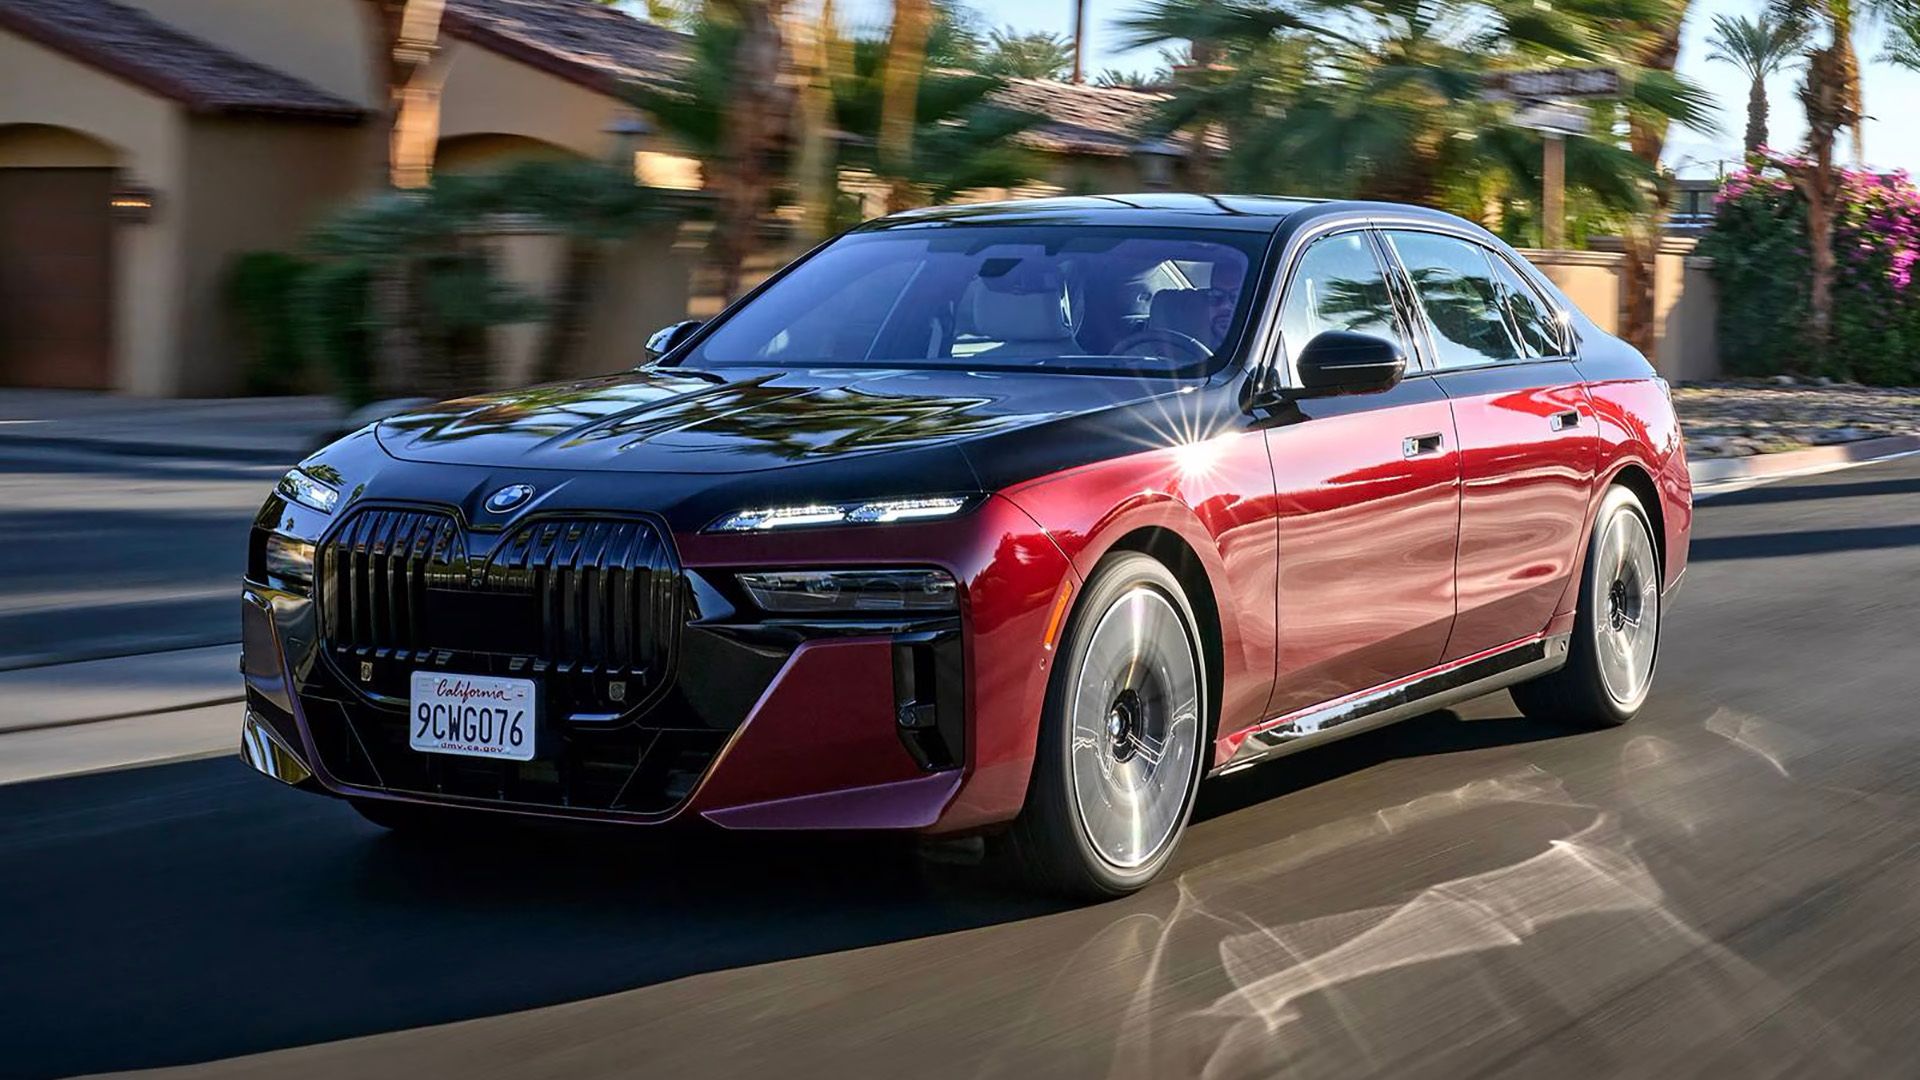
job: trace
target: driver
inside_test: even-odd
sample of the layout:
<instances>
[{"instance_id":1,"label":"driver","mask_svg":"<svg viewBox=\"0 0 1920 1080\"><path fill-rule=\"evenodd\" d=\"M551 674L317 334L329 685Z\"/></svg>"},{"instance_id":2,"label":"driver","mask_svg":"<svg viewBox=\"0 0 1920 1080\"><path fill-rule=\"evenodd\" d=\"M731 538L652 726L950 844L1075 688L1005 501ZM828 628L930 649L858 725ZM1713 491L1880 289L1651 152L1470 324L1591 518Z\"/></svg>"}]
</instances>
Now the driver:
<instances>
[{"instance_id":1,"label":"driver","mask_svg":"<svg viewBox=\"0 0 1920 1080\"><path fill-rule=\"evenodd\" d=\"M1210 339L1207 344L1216 350L1223 344L1231 327L1244 283L1245 267L1231 259L1213 264L1210 287L1206 291L1209 302L1209 325Z\"/></svg>"}]
</instances>

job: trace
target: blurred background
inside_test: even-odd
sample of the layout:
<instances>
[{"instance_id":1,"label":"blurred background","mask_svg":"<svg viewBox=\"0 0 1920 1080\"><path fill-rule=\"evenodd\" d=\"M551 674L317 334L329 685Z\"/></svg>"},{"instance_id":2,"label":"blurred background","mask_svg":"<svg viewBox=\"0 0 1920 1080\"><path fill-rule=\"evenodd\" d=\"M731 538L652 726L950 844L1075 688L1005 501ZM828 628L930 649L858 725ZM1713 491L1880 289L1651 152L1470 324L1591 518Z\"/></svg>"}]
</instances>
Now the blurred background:
<instances>
[{"instance_id":1,"label":"blurred background","mask_svg":"<svg viewBox=\"0 0 1920 1080\"><path fill-rule=\"evenodd\" d=\"M1576 0L1548 5L1497 0L1049 0L653 0L0 0L0 387L56 387L166 398L322 393L347 406L615 370L639 361L651 330L684 317L704 318L814 242L869 217L926 204L1067 194L1230 191L1411 200L1469 216L1524 249L1592 316L1637 343L1675 381L1784 373L1911 383L1912 365L1874 357L1917 319L1906 295L1912 186L1891 168L1920 156L1920 135L1873 117L1920 93L1920 25L1898 0L1856 7L1819 0ZM1828 247L1847 255L1836 268L1808 254Z\"/></svg>"}]
</instances>

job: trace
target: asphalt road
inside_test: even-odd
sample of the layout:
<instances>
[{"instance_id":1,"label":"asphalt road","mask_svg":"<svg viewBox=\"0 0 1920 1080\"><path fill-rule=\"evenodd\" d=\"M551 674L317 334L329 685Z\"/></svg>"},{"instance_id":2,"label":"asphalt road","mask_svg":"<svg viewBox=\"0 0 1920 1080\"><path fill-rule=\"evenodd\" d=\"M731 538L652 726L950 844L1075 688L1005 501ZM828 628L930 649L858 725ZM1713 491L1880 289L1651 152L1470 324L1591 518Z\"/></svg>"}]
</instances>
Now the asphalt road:
<instances>
[{"instance_id":1,"label":"asphalt road","mask_svg":"<svg viewBox=\"0 0 1920 1080\"><path fill-rule=\"evenodd\" d=\"M88 659L238 641L237 579L244 566L246 526L285 467L102 454L10 441L0 447L0 639L0 670L62 660Z\"/></svg>"},{"instance_id":2,"label":"asphalt road","mask_svg":"<svg viewBox=\"0 0 1920 1080\"><path fill-rule=\"evenodd\" d=\"M1503 694L1215 782L1168 878L1126 901L1074 910L995 894L964 868L923 868L889 845L770 838L689 845L544 839L491 848L427 851L379 834L342 807L275 787L225 759L0 788L0 1073L33 1076L192 1063L195 1076L1266 1076L1911 1075L1920 1050L1920 555L1920 457L1755 489L1703 505L1688 584L1669 619L1654 701L1629 728L1581 734L1519 719Z\"/></svg>"}]
</instances>

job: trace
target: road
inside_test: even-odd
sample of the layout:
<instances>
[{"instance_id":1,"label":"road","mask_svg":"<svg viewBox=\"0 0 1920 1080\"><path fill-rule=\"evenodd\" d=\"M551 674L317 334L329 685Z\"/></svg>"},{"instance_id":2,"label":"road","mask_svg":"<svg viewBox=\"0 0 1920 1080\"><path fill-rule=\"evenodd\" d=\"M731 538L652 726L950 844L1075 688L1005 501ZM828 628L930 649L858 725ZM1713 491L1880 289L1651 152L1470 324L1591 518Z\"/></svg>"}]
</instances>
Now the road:
<instances>
[{"instance_id":1,"label":"road","mask_svg":"<svg viewBox=\"0 0 1920 1080\"><path fill-rule=\"evenodd\" d=\"M0 444L0 599L0 671L58 660L86 659L238 641L237 576L243 567L247 525L285 466L137 457L8 443Z\"/></svg>"},{"instance_id":2,"label":"road","mask_svg":"<svg viewBox=\"0 0 1920 1080\"><path fill-rule=\"evenodd\" d=\"M1670 618L1654 701L1629 728L1581 734L1519 719L1503 694L1214 782L1168 877L1129 900L1075 909L998 894L965 867L923 866L887 843L725 838L693 844L543 838L494 848L422 850L361 824L343 807L281 789L219 759L0 788L0 1072L30 1077L184 1064L189 1076L954 1076L1300 1076L1909 1075L1920 1050L1920 684L1920 457L1738 492L1702 505L1690 578Z\"/></svg>"}]
</instances>

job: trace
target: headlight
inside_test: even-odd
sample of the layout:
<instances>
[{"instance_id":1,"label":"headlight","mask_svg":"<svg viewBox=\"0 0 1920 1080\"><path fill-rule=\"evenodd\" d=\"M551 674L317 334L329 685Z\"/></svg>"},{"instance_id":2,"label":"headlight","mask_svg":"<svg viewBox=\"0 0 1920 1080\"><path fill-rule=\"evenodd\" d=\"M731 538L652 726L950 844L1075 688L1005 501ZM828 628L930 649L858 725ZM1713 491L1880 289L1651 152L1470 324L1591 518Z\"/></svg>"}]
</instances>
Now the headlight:
<instances>
[{"instance_id":1,"label":"headlight","mask_svg":"<svg viewBox=\"0 0 1920 1080\"><path fill-rule=\"evenodd\" d=\"M739 573L736 578L758 606L769 612L816 614L875 612L945 612L956 608L955 580L944 571L932 569L904 570L804 570Z\"/></svg>"},{"instance_id":2,"label":"headlight","mask_svg":"<svg viewBox=\"0 0 1920 1080\"><path fill-rule=\"evenodd\" d=\"M339 501L339 491L320 481L302 469L296 468L283 475L276 488L279 494L290 501L325 514L330 514Z\"/></svg>"},{"instance_id":3,"label":"headlight","mask_svg":"<svg viewBox=\"0 0 1920 1080\"><path fill-rule=\"evenodd\" d=\"M958 513L967 507L969 500L962 496L934 496L833 504L810 504L746 510L727 515L708 527L709 532L744 532L797 527L848 524L877 524L948 517Z\"/></svg>"},{"instance_id":4,"label":"headlight","mask_svg":"<svg viewBox=\"0 0 1920 1080\"><path fill-rule=\"evenodd\" d=\"M310 592L313 580L315 549L313 544L276 533L268 533L265 538L263 552L264 570L269 583L294 591Z\"/></svg>"}]
</instances>

